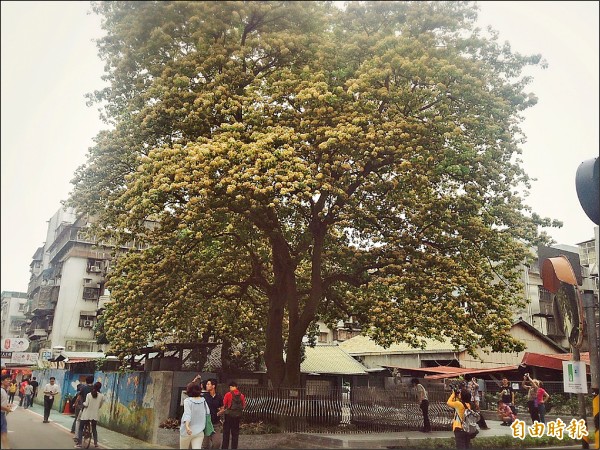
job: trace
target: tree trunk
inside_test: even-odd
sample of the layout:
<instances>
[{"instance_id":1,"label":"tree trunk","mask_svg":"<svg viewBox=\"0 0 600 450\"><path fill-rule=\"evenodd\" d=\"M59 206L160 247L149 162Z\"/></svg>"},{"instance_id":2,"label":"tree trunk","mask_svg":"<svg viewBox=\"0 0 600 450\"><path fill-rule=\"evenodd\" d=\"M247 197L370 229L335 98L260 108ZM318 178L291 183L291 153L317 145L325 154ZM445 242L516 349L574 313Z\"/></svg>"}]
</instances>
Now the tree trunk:
<instances>
[{"instance_id":1,"label":"tree trunk","mask_svg":"<svg viewBox=\"0 0 600 450\"><path fill-rule=\"evenodd\" d=\"M279 298L270 298L270 304L268 314L266 333L266 347L264 356L267 369L267 373L273 387L280 387L284 381L285 375L285 362L283 358L284 349L282 331L283 333L283 323L284 309Z\"/></svg>"},{"instance_id":2,"label":"tree trunk","mask_svg":"<svg viewBox=\"0 0 600 450\"><path fill-rule=\"evenodd\" d=\"M291 257L287 243L281 234L275 233L271 238L274 278L274 288L270 303L267 331L267 346L265 354L265 360L268 375L274 387L284 386L289 387L301 387L301 368L302 340L310 324L314 320L319 303L322 298L322 288L321 267L322 251L325 233L325 227L318 220L312 224L313 237L311 287L311 293L303 312L299 308L299 299L296 282L296 266ZM284 305L287 305L289 326L285 362L283 358L284 347L282 335L283 329Z\"/></svg>"},{"instance_id":3,"label":"tree trunk","mask_svg":"<svg viewBox=\"0 0 600 450\"><path fill-rule=\"evenodd\" d=\"M290 254L288 245L284 237L279 233L275 232L270 238L271 242L274 280L273 288L269 296L269 315L267 325L265 360L268 375L274 387L288 385L290 365L284 359L283 321L285 312L285 308L287 304L287 311L290 324L295 324L298 319L298 296L295 271L296 267ZM290 352L290 336L288 336L288 351L285 359L289 360L291 356L295 366L297 357L294 349ZM294 381L299 379L299 359L297 369L298 374L293 377Z\"/></svg>"}]
</instances>

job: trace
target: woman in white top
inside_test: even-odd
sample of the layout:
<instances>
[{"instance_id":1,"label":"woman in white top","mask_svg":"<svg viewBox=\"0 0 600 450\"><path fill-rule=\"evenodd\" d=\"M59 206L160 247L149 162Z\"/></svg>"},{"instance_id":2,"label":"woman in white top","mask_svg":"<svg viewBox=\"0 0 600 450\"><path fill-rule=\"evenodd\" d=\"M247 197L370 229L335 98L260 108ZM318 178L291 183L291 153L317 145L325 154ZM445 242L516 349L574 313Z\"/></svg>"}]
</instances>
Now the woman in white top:
<instances>
[{"instance_id":1,"label":"woman in white top","mask_svg":"<svg viewBox=\"0 0 600 450\"><path fill-rule=\"evenodd\" d=\"M78 443L75 447L81 449L82 435L86 425L91 422L92 432L95 447L98 447L98 441L96 424L99 419L99 410L104 401L104 396L100 392L101 386L102 386L100 382L96 382L93 386L92 391L88 393L83 404L84 409L81 411L80 418L80 423L78 437Z\"/></svg>"},{"instance_id":2,"label":"woman in white top","mask_svg":"<svg viewBox=\"0 0 600 450\"><path fill-rule=\"evenodd\" d=\"M201 397L201 388L199 384L191 382L187 385L186 390L188 397L184 401L184 411L181 419L180 436L180 449L187 449L191 447L193 449L201 449L204 436L204 430L206 422L206 417L210 412L205 399Z\"/></svg>"}]
</instances>

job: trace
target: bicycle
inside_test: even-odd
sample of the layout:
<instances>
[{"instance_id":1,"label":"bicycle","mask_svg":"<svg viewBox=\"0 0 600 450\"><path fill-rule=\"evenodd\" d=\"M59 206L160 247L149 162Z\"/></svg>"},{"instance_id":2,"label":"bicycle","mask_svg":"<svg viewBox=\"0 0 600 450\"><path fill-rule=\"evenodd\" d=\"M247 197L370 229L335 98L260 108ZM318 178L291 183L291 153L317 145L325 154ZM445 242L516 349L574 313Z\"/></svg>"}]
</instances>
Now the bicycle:
<instances>
[{"instance_id":1,"label":"bicycle","mask_svg":"<svg viewBox=\"0 0 600 450\"><path fill-rule=\"evenodd\" d=\"M82 440L80 444L82 448L90 448L91 443L92 439L92 426L91 421L87 421L87 423L80 425L83 426L82 435Z\"/></svg>"}]
</instances>

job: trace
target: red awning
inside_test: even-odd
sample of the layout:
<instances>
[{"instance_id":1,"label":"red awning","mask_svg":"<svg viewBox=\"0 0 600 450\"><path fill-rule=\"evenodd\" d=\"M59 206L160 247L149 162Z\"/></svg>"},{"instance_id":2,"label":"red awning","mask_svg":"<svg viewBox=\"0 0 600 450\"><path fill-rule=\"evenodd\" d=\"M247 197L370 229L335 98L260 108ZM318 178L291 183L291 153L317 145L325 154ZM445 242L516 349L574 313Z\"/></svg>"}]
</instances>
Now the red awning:
<instances>
[{"instance_id":1,"label":"red awning","mask_svg":"<svg viewBox=\"0 0 600 450\"><path fill-rule=\"evenodd\" d=\"M569 353L565 354L543 354L527 352L523 356L522 364L538 367L562 371L563 369L562 362L572 360L572 354ZM582 352L580 355L580 360L586 363L587 372L590 373L590 367L589 352Z\"/></svg>"},{"instance_id":2,"label":"red awning","mask_svg":"<svg viewBox=\"0 0 600 450\"><path fill-rule=\"evenodd\" d=\"M471 374L471 375L487 373L506 372L517 370L519 369L519 365L509 365L507 366L498 367L492 368L479 369L467 368L453 368L460 370L453 373L445 373L433 375L425 375L426 380L434 380L439 379L452 378L458 376L462 374Z\"/></svg>"},{"instance_id":3,"label":"red awning","mask_svg":"<svg viewBox=\"0 0 600 450\"><path fill-rule=\"evenodd\" d=\"M520 369L518 365L510 365L508 366L504 366L492 368L467 368L448 366L441 366L429 367L413 368L394 366L383 366L390 368L395 368L399 370L408 372L412 371L425 373L424 378L431 380L451 378L466 374L479 374L483 373L506 372Z\"/></svg>"}]
</instances>

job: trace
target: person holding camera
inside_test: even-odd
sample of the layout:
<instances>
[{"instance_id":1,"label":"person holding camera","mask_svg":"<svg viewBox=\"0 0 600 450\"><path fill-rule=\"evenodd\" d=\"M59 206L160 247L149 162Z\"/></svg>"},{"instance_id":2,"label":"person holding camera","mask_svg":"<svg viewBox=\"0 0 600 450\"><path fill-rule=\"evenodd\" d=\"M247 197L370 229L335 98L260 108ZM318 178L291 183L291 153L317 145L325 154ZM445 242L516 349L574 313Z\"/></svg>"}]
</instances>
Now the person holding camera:
<instances>
[{"instance_id":1,"label":"person holding camera","mask_svg":"<svg viewBox=\"0 0 600 450\"><path fill-rule=\"evenodd\" d=\"M507 377L503 377L500 388L500 400L505 404L509 406L513 413L513 414L517 415L517 409L515 403L515 389L511 385Z\"/></svg>"},{"instance_id":2,"label":"person holding camera","mask_svg":"<svg viewBox=\"0 0 600 450\"><path fill-rule=\"evenodd\" d=\"M532 422L536 421L540 422L540 418L537 403L537 393L538 387L534 380L530 378L529 373L525 373L522 384L523 388L527 389L527 403L528 411L530 415Z\"/></svg>"},{"instance_id":3,"label":"person holding camera","mask_svg":"<svg viewBox=\"0 0 600 450\"><path fill-rule=\"evenodd\" d=\"M466 408L471 409L470 400L471 402L471 394L469 390L465 388L461 389L455 386L453 386L451 394L447 402L448 406L454 409L454 417L452 423L452 427L455 438L456 446L457 449L466 449L470 448L471 436L463 430L463 424Z\"/></svg>"}]
</instances>

